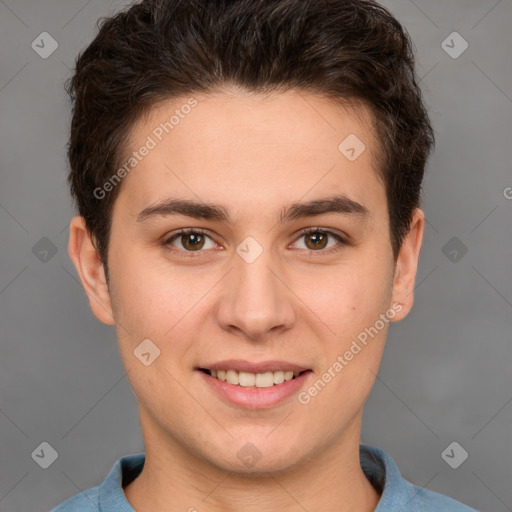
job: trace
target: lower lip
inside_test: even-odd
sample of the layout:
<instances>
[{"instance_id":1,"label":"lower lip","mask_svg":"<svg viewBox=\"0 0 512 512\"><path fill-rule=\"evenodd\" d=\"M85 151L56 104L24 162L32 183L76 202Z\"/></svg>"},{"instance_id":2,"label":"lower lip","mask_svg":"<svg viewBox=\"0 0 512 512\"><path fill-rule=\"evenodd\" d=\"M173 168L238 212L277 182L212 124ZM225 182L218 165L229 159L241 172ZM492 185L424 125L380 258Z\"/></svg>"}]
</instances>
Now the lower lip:
<instances>
[{"instance_id":1,"label":"lower lip","mask_svg":"<svg viewBox=\"0 0 512 512\"><path fill-rule=\"evenodd\" d=\"M295 378L273 386L264 388L250 387L246 387L231 384L213 377L202 371L198 370L205 382L215 391L220 395L221 399L231 404L248 409L261 409L273 407L283 402L299 391L311 373L311 371L305 371Z\"/></svg>"}]
</instances>

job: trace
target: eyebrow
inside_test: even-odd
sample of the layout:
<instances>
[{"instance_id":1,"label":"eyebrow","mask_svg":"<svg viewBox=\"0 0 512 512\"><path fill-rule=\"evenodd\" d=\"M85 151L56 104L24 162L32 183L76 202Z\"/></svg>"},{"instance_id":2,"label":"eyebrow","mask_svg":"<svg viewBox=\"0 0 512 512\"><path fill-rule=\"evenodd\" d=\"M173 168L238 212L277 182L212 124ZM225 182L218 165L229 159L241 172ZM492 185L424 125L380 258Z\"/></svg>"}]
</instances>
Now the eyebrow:
<instances>
[{"instance_id":1,"label":"eyebrow","mask_svg":"<svg viewBox=\"0 0 512 512\"><path fill-rule=\"evenodd\" d=\"M364 220L371 216L368 208L344 195L337 195L301 203L292 203L281 210L278 222L282 223L301 218L312 217L330 213L335 213L359 217ZM144 208L137 216L137 222L142 222L155 217L164 217L178 214L194 218L225 222L230 223L230 217L227 209L223 206L183 199L170 198Z\"/></svg>"}]
</instances>

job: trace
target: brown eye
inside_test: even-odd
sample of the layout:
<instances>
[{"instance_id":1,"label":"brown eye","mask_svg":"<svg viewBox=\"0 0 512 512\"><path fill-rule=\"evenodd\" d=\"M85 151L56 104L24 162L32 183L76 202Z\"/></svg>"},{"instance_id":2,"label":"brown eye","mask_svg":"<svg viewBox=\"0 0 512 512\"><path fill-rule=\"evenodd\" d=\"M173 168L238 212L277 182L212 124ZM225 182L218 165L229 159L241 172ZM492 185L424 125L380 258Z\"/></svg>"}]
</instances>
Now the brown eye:
<instances>
[{"instance_id":1,"label":"brown eye","mask_svg":"<svg viewBox=\"0 0 512 512\"><path fill-rule=\"evenodd\" d=\"M181 235L181 242L186 249L195 250L201 249L204 244L204 237L202 234L192 233Z\"/></svg>"},{"instance_id":2,"label":"brown eye","mask_svg":"<svg viewBox=\"0 0 512 512\"><path fill-rule=\"evenodd\" d=\"M309 248L314 250L319 249L324 249L327 244L329 236L325 232L318 232L308 233L305 236L306 244ZM310 241L311 245L308 244L308 241Z\"/></svg>"},{"instance_id":3,"label":"brown eye","mask_svg":"<svg viewBox=\"0 0 512 512\"><path fill-rule=\"evenodd\" d=\"M169 238L164 243L164 245L171 245L178 248L174 243L177 242L183 247L185 252L195 252L200 251L205 248L211 248L216 247L212 240L212 247L205 247L207 239L211 240L211 238L200 230L188 229L190 230L181 230L177 233Z\"/></svg>"},{"instance_id":4,"label":"brown eye","mask_svg":"<svg viewBox=\"0 0 512 512\"><path fill-rule=\"evenodd\" d=\"M305 250L308 250L314 252L330 252L330 248L334 251L341 249L344 245L348 245L341 236L328 230L317 228L308 228L307 230L303 231L299 239L304 239ZM338 244L335 243L328 247L330 238L338 241Z\"/></svg>"}]
</instances>

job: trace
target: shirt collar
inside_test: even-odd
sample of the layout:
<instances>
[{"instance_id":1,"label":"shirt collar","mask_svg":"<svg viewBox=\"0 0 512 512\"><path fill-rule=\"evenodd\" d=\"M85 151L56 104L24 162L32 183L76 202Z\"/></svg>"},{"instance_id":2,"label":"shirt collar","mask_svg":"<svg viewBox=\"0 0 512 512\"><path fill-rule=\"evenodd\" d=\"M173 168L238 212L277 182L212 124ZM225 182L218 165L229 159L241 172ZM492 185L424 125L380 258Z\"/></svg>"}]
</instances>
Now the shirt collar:
<instances>
[{"instance_id":1,"label":"shirt collar","mask_svg":"<svg viewBox=\"0 0 512 512\"><path fill-rule=\"evenodd\" d=\"M360 444L360 461L362 469L368 479L377 490L382 493L377 507L375 512L421 512L418 508L414 500L416 493L412 484L403 478L394 460L385 452L379 449L365 444Z\"/></svg>"},{"instance_id":2,"label":"shirt collar","mask_svg":"<svg viewBox=\"0 0 512 512\"><path fill-rule=\"evenodd\" d=\"M123 456L115 463L104 482L100 485L99 492L99 506L100 512L135 512L124 495L123 488L136 478L142 471L145 461L145 452Z\"/></svg>"}]
</instances>

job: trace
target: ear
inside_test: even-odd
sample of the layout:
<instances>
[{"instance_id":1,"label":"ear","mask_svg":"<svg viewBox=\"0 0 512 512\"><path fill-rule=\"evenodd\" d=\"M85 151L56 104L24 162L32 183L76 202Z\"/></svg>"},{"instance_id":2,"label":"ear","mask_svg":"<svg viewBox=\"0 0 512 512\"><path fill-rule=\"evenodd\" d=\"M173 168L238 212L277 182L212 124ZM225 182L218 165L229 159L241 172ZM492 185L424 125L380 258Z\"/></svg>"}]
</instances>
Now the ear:
<instances>
[{"instance_id":1,"label":"ear","mask_svg":"<svg viewBox=\"0 0 512 512\"><path fill-rule=\"evenodd\" d=\"M98 253L94 245L90 234L85 224L84 218L80 216L74 216L70 224L70 236L68 246L68 252L70 257L73 262L78 273L83 287L89 301L90 306L95 316L102 322L108 325L115 325L111 304L110 295L106 281L104 268Z\"/></svg>"},{"instance_id":2,"label":"ear","mask_svg":"<svg viewBox=\"0 0 512 512\"><path fill-rule=\"evenodd\" d=\"M392 304L399 304L402 306L395 316L392 321L396 322L401 320L406 317L413 305L414 293L413 293L415 282L420 251L423 239L424 227L424 213L421 209L416 208L413 213L408 234L404 239L398 255L394 274L392 292Z\"/></svg>"}]
</instances>

